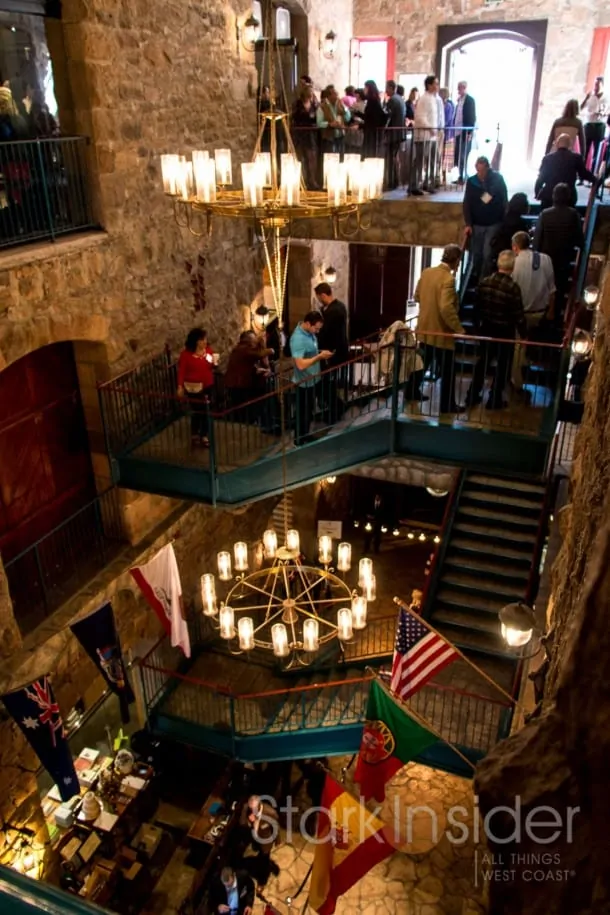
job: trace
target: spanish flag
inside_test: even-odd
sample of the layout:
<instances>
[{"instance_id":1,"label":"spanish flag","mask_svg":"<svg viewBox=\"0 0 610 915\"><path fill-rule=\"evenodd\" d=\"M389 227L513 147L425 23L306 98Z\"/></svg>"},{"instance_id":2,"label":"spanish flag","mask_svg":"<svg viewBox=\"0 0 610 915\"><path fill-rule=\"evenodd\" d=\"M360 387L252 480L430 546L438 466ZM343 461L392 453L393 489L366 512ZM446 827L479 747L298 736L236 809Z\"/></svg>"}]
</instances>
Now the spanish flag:
<instances>
[{"instance_id":1,"label":"spanish flag","mask_svg":"<svg viewBox=\"0 0 610 915\"><path fill-rule=\"evenodd\" d=\"M390 842L390 828L372 814L331 777L327 775L319 808L314 861L311 880L309 899L310 906L321 915L332 915L335 911L337 899L359 881L371 868L391 855L396 850Z\"/></svg>"}]
</instances>

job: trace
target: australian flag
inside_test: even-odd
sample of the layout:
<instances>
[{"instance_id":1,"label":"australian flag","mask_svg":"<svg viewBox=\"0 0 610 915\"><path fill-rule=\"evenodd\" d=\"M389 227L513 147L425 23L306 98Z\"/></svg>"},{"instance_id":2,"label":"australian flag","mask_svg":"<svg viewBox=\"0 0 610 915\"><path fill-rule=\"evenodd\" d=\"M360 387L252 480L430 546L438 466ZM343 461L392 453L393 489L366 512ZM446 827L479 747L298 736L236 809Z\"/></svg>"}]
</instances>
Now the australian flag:
<instances>
[{"instance_id":1,"label":"australian flag","mask_svg":"<svg viewBox=\"0 0 610 915\"><path fill-rule=\"evenodd\" d=\"M79 793L80 789L60 712L48 676L44 676L24 688L3 696L2 700L8 711L22 731L44 767L52 777L64 802Z\"/></svg>"},{"instance_id":2,"label":"australian flag","mask_svg":"<svg viewBox=\"0 0 610 915\"><path fill-rule=\"evenodd\" d=\"M134 701L134 695L128 679L123 661L111 603L107 602L91 614L70 626L73 633L100 671L108 686L119 698L122 722L126 724L130 722L129 705Z\"/></svg>"}]
</instances>

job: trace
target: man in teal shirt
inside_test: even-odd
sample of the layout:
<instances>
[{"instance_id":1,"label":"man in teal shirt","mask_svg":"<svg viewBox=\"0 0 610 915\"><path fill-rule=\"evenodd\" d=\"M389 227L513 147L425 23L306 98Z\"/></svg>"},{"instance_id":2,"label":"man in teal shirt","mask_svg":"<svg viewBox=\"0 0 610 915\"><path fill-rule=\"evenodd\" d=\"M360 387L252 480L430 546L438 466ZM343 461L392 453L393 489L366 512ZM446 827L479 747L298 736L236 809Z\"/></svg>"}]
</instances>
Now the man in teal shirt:
<instances>
[{"instance_id":1,"label":"man in teal shirt","mask_svg":"<svg viewBox=\"0 0 610 915\"><path fill-rule=\"evenodd\" d=\"M304 317L301 323L297 325L290 338L290 350L294 366L292 381L296 384L296 418L295 445L305 444L309 439L309 431L315 406L316 388L320 374L320 362L330 358L334 354L327 350L319 351L317 336L324 322L322 314L317 311L310 311Z\"/></svg>"}]
</instances>

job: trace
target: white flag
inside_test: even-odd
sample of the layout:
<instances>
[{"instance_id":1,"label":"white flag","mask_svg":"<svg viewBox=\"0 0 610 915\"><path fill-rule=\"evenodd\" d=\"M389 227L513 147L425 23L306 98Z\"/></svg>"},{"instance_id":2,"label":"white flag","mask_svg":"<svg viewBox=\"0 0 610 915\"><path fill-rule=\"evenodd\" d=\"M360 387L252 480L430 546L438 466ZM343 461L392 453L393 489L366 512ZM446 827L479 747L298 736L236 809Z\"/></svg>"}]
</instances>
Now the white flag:
<instances>
[{"instance_id":1,"label":"white flag","mask_svg":"<svg viewBox=\"0 0 610 915\"><path fill-rule=\"evenodd\" d=\"M181 580L172 543L164 547L147 563L129 570L148 602L155 611L171 640L171 645L180 647L187 658L191 656L190 640L187 624L183 617Z\"/></svg>"}]
</instances>

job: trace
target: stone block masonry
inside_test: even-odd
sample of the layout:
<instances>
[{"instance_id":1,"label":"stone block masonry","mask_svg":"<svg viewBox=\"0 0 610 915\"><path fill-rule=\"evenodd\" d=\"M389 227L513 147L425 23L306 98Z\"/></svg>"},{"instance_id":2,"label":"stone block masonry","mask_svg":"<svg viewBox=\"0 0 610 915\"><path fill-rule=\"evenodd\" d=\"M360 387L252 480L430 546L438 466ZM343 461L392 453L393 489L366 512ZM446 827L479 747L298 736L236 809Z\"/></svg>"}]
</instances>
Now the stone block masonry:
<instances>
[{"instance_id":1,"label":"stone block masonry","mask_svg":"<svg viewBox=\"0 0 610 915\"><path fill-rule=\"evenodd\" d=\"M159 157L162 152L188 153L194 148L230 147L234 152L234 170L239 177L239 161L251 153L256 134L255 73L252 59L236 45L235 19L247 14L247 3L237 0L232 4L149 0L122 4L113 0L67 0L62 5L63 59L55 71L68 80L73 110L60 113L60 119L90 139L89 167L95 215L108 234L89 241L66 241L21 251L16 262L11 252L0 257L0 365L5 365L49 342L84 339L107 346L107 360L112 372L126 368L170 342L176 350L191 325L202 324L209 330L213 347L227 351L241 329L241 306L248 304L260 287L260 263L248 232L232 224L216 226L206 261L206 310L196 313L185 260L195 261L202 242L175 224L171 202L162 194ZM58 55L57 40L52 41L53 54ZM68 95L59 91L60 104Z\"/></svg>"},{"instance_id":2,"label":"stone block masonry","mask_svg":"<svg viewBox=\"0 0 610 915\"><path fill-rule=\"evenodd\" d=\"M443 0L433 3L410 0L354 0L354 36L396 36L396 74L435 72L438 26L548 19L548 25L535 149L535 155L541 154L553 120L560 116L567 100L575 96L582 101L594 27L607 25L607 13L603 5L593 0L575 0L569 3L558 3L553 0L510 0L488 5L482 0Z\"/></svg>"}]
</instances>

